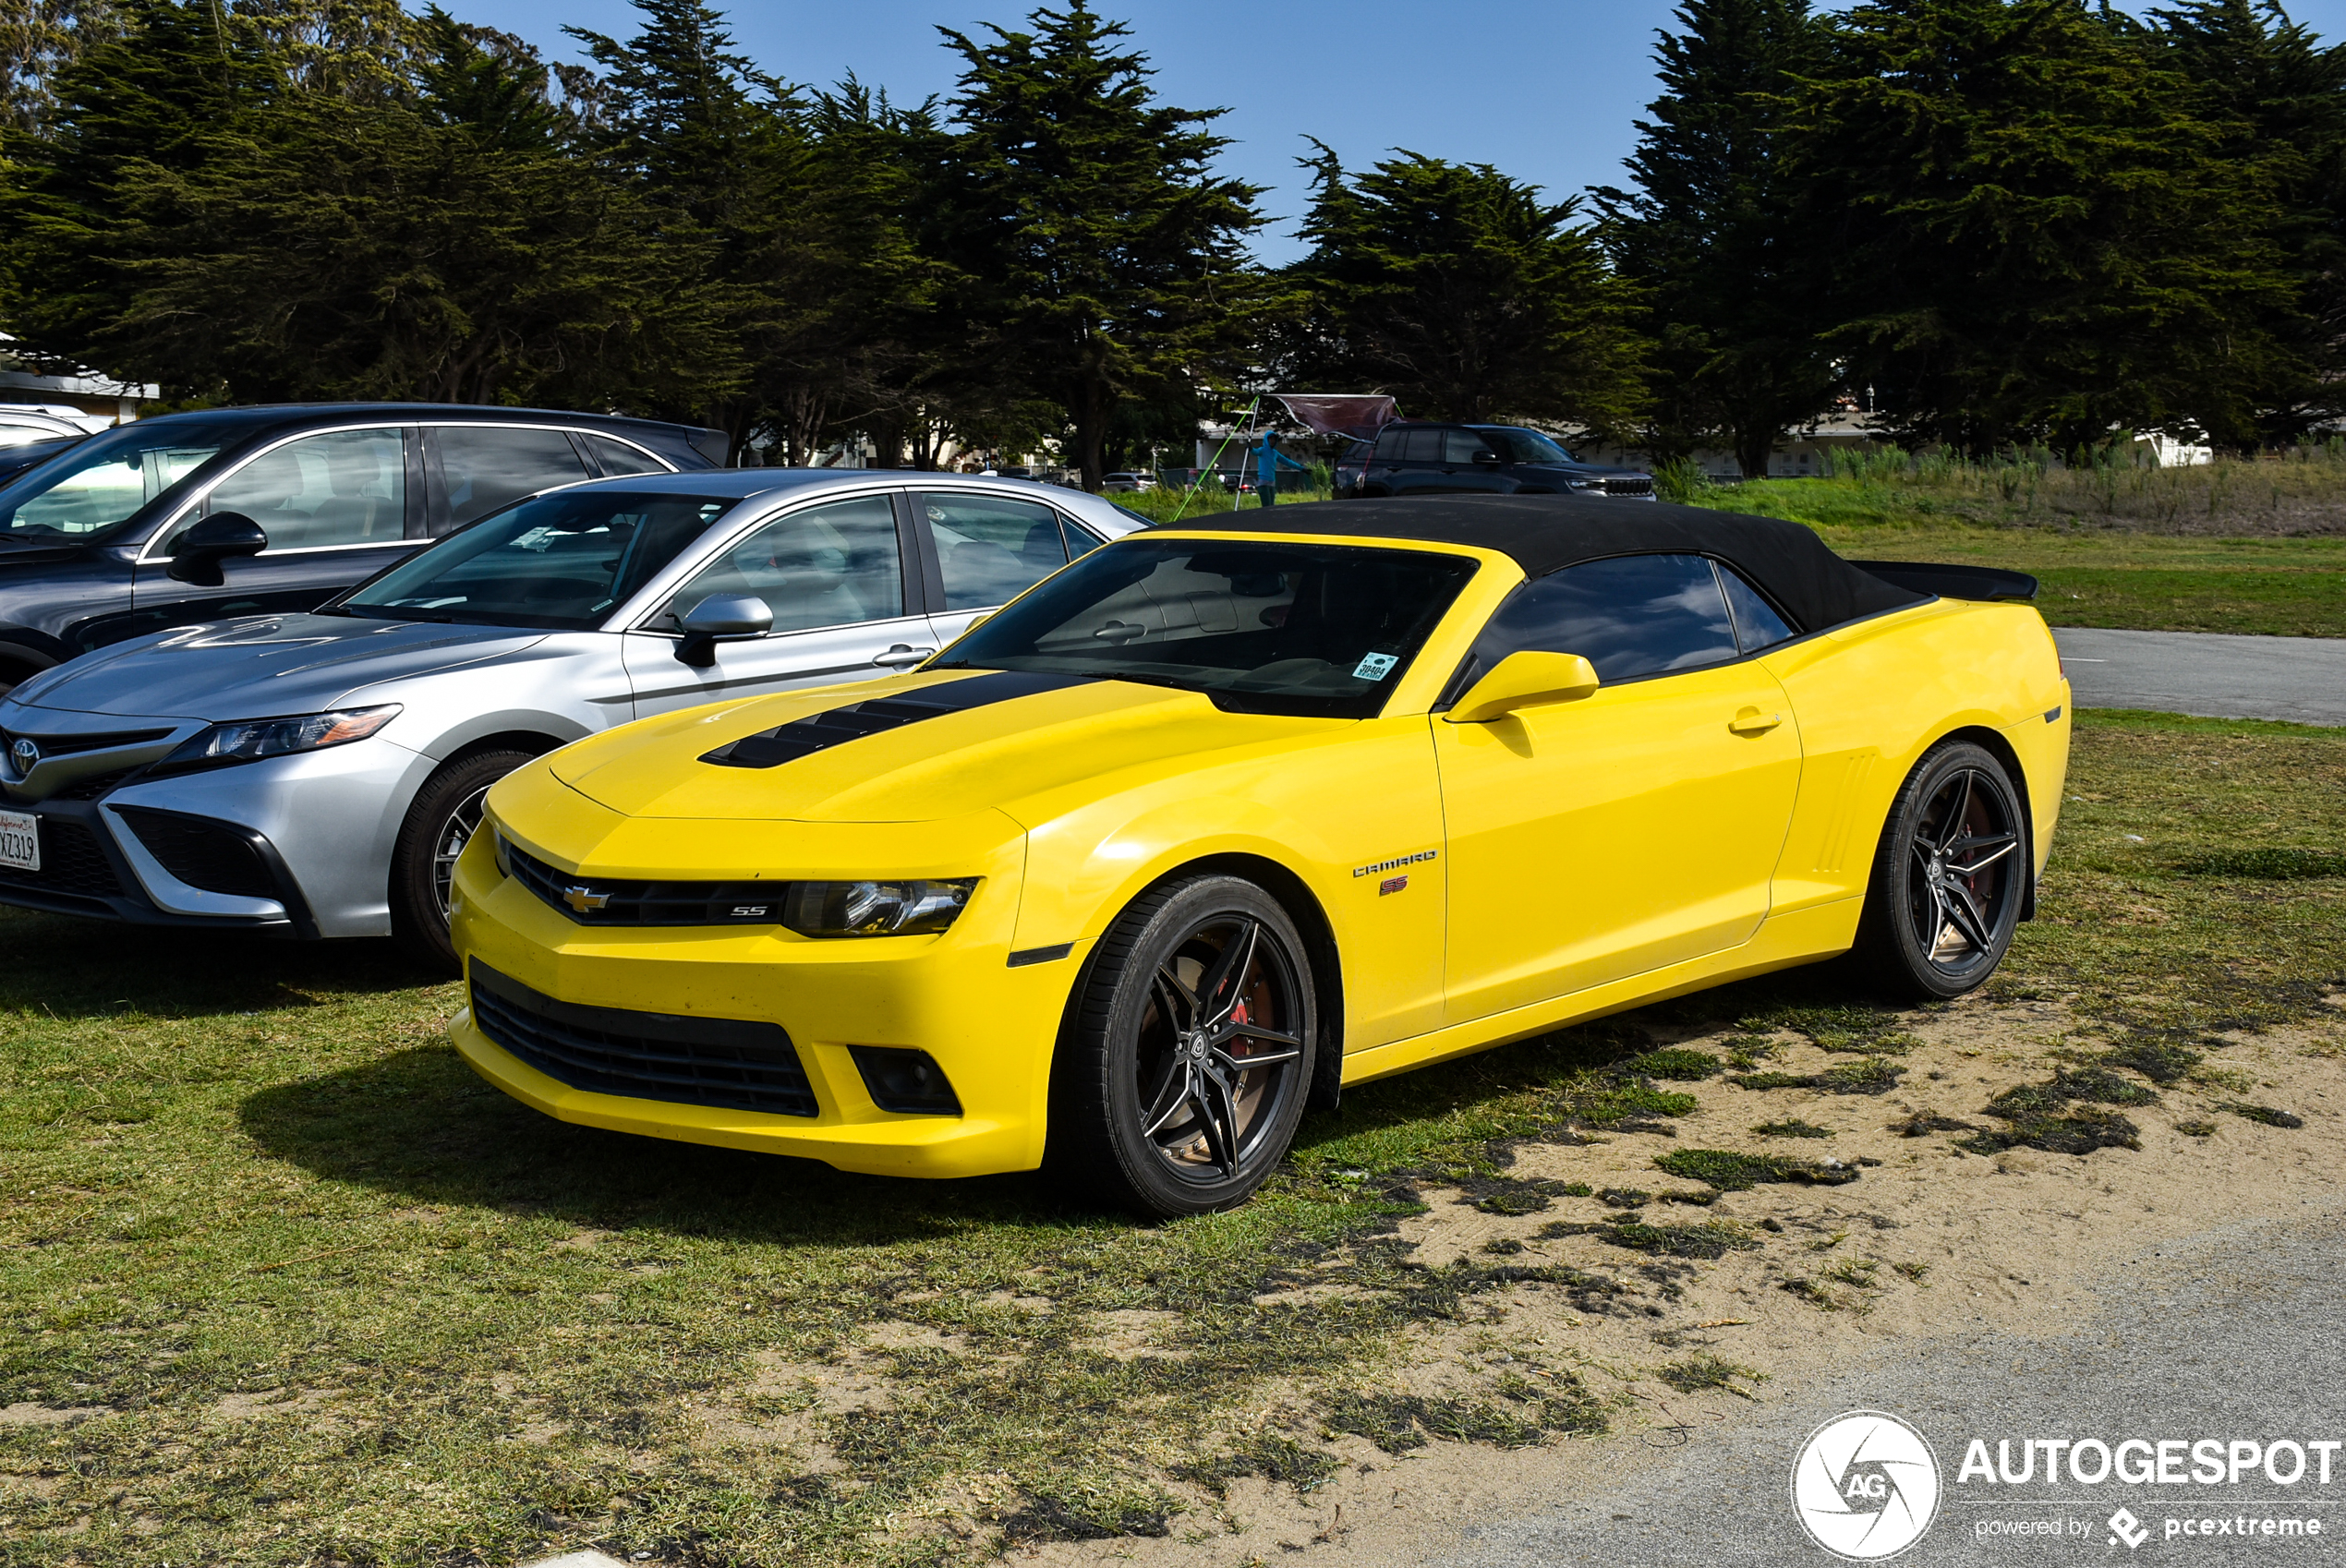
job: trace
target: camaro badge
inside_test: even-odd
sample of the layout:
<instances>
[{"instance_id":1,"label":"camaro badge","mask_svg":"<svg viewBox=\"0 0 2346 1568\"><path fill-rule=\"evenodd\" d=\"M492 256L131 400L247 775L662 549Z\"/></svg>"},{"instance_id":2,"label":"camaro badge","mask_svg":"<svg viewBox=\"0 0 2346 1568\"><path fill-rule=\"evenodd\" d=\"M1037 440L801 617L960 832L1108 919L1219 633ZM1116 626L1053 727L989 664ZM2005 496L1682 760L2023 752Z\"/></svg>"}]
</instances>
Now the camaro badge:
<instances>
[{"instance_id":1,"label":"camaro badge","mask_svg":"<svg viewBox=\"0 0 2346 1568\"><path fill-rule=\"evenodd\" d=\"M611 900L610 896L590 891L583 886L574 886L563 891L562 901L574 911L581 914L606 910Z\"/></svg>"},{"instance_id":2,"label":"camaro badge","mask_svg":"<svg viewBox=\"0 0 2346 1568\"><path fill-rule=\"evenodd\" d=\"M1414 853L1353 869L1350 874L1355 878L1384 874L1414 864L1436 859L1438 850L1425 850ZM1387 892L1393 889L1381 889Z\"/></svg>"}]
</instances>

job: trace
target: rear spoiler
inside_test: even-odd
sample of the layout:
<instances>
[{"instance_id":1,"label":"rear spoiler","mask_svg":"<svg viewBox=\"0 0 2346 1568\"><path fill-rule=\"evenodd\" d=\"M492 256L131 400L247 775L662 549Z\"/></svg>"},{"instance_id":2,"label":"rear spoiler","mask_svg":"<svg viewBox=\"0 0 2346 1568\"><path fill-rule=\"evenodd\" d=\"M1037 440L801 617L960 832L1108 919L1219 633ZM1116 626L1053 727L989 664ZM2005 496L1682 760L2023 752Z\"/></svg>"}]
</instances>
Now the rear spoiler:
<instances>
[{"instance_id":1,"label":"rear spoiler","mask_svg":"<svg viewBox=\"0 0 2346 1568\"><path fill-rule=\"evenodd\" d=\"M1851 561L1850 564L1896 586L1938 597L1980 601L2033 600L2038 592L2038 579L2026 573L1989 567L1938 563Z\"/></svg>"}]
</instances>

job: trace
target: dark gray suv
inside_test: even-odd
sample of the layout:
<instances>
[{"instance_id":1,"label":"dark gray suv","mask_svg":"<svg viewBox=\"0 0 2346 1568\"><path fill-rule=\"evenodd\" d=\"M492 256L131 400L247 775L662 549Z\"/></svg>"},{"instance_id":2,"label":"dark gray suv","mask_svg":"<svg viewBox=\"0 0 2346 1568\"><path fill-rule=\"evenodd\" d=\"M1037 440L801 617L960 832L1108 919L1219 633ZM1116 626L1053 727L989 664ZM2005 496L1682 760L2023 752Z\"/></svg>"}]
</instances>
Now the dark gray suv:
<instances>
[{"instance_id":1,"label":"dark gray suv","mask_svg":"<svg viewBox=\"0 0 2346 1568\"><path fill-rule=\"evenodd\" d=\"M727 453L723 432L591 414L431 404L345 404L224 409L146 418L86 438L0 487L0 695L38 672L82 653L142 633L237 616L306 611L446 534L528 493L590 478L720 467Z\"/></svg>"},{"instance_id":2,"label":"dark gray suv","mask_svg":"<svg viewBox=\"0 0 2346 1568\"><path fill-rule=\"evenodd\" d=\"M1643 470L1586 464L1542 433L1518 427L1410 422L1387 424L1373 443L1364 443L1339 464L1335 476L1336 499L1457 493L1582 493L1655 500L1652 476Z\"/></svg>"}]
</instances>

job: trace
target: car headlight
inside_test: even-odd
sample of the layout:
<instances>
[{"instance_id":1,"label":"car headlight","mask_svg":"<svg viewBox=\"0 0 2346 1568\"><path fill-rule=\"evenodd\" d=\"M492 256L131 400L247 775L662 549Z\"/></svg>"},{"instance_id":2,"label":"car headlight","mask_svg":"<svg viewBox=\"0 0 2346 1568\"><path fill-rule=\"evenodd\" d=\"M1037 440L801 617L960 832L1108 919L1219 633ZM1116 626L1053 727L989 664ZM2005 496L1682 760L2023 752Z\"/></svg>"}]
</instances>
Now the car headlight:
<instances>
[{"instance_id":1,"label":"car headlight","mask_svg":"<svg viewBox=\"0 0 2346 1568\"><path fill-rule=\"evenodd\" d=\"M794 882L783 900L782 924L801 935L812 937L858 937L931 934L945 931L963 910L978 878L936 880Z\"/></svg>"},{"instance_id":2,"label":"car headlight","mask_svg":"<svg viewBox=\"0 0 2346 1568\"><path fill-rule=\"evenodd\" d=\"M155 772L193 770L314 751L363 740L374 734L402 711L400 704L294 717L216 724L188 739L156 765Z\"/></svg>"}]
</instances>

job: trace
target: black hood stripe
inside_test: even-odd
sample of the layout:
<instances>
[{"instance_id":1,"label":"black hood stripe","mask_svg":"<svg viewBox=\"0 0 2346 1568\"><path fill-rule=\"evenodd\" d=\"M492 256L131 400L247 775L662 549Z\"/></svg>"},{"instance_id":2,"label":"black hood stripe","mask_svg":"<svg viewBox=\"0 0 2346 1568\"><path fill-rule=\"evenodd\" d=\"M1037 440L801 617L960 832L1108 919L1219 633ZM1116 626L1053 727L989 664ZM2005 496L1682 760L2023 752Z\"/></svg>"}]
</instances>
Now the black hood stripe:
<instances>
[{"instance_id":1,"label":"black hood stripe","mask_svg":"<svg viewBox=\"0 0 2346 1568\"><path fill-rule=\"evenodd\" d=\"M802 758L842 743L925 720L1035 694L1094 683L1094 677L1028 672L998 672L924 688L903 695L872 699L797 719L772 730L745 736L702 755L701 761L728 767L768 768Z\"/></svg>"}]
</instances>

